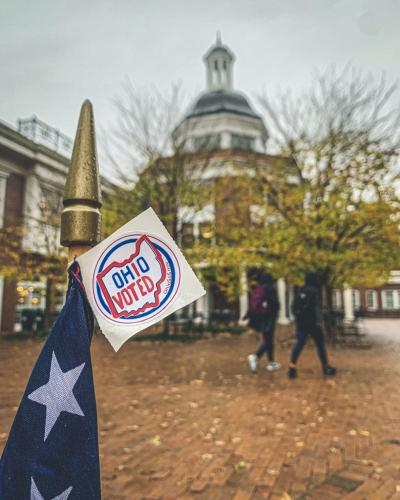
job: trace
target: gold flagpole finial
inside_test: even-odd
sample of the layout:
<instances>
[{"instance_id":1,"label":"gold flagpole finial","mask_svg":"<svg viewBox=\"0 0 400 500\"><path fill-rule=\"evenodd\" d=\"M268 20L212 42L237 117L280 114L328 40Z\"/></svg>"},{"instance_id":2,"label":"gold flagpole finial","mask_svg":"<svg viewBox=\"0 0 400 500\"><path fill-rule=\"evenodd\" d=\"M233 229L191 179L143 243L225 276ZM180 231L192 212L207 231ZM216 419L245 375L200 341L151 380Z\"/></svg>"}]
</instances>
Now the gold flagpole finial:
<instances>
[{"instance_id":1,"label":"gold flagpole finial","mask_svg":"<svg viewBox=\"0 0 400 500\"><path fill-rule=\"evenodd\" d=\"M64 207L61 218L61 244L70 248L70 257L81 254L89 247L93 246L99 242L101 237L101 193L97 160L94 120L92 104L89 100L85 100L81 109L73 150L71 161L65 188L63 202Z\"/></svg>"}]
</instances>

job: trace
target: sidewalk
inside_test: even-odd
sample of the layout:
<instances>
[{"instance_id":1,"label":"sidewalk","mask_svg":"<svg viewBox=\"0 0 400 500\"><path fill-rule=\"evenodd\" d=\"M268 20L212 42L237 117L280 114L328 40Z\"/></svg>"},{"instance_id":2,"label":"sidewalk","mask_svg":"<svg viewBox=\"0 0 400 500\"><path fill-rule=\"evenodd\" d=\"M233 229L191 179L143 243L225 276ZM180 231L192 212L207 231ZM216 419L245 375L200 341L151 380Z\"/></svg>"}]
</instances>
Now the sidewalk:
<instances>
[{"instance_id":1,"label":"sidewalk","mask_svg":"<svg viewBox=\"0 0 400 500\"><path fill-rule=\"evenodd\" d=\"M99 419L103 490L104 500L165 499L251 499L310 498L322 500L333 498L360 499L400 498L400 390L399 344L380 344L368 350L336 349L331 352L332 362L340 369L336 379L323 379L313 349L306 349L299 363L299 379L289 382L284 371L269 374L262 364L256 376L247 371L246 356L257 344L256 336L228 337L221 335L217 339L204 340L191 344L130 342L116 355L102 337L95 338L93 351ZM31 341L0 342L0 449L4 444L7 433L31 368L41 345ZM285 364L289 353L278 349L278 360Z\"/></svg>"}]
</instances>

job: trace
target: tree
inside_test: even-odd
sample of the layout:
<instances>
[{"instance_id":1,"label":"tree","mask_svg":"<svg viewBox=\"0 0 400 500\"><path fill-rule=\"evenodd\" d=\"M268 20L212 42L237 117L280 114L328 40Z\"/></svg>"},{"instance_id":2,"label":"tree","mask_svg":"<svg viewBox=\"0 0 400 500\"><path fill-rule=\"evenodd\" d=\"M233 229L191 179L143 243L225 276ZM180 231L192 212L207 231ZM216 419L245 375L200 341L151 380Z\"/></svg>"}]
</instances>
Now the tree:
<instances>
[{"instance_id":1,"label":"tree","mask_svg":"<svg viewBox=\"0 0 400 500\"><path fill-rule=\"evenodd\" d=\"M0 245L2 249L0 260L0 274L14 283L18 279L38 281L42 278L46 278L46 308L44 318L44 329L50 327L53 320L56 306L55 300L56 288L57 283L65 283L65 271L67 264L65 253L59 246L59 227L61 207L61 194L40 185L38 192L41 196L32 204L36 207L33 214L28 207L23 219L18 217L14 225L7 225L0 230Z\"/></svg>"},{"instance_id":2,"label":"tree","mask_svg":"<svg viewBox=\"0 0 400 500\"><path fill-rule=\"evenodd\" d=\"M221 175L214 178L210 191L213 200L215 217L213 231L214 237L212 241L198 240L188 253L192 257L192 261L207 264L208 270L202 272L202 278L210 285L217 286L224 295L227 301L233 303L249 286L248 280L243 279L244 275L250 276L247 271L267 265L271 266L273 260L280 256L273 253L271 248L267 250L263 241L260 247L260 228L264 228L265 212L257 213L260 207L258 178L254 175L254 171L274 171L279 169L281 159L247 151L236 158L233 154L224 160L224 171Z\"/></svg>"},{"instance_id":3,"label":"tree","mask_svg":"<svg viewBox=\"0 0 400 500\"><path fill-rule=\"evenodd\" d=\"M116 170L123 186L115 196L108 197L104 209L104 232L108 234L151 205L168 229L174 239L181 241L182 221L188 222L206 201L207 195L202 179L202 175L209 163L213 152L205 150L200 156L187 151L185 141L173 133L181 118L184 99L180 87L174 85L166 95L157 91L149 92L140 92L127 80L123 87L124 95L115 101L117 112L117 121L106 146L109 159Z\"/></svg>"},{"instance_id":4,"label":"tree","mask_svg":"<svg viewBox=\"0 0 400 500\"><path fill-rule=\"evenodd\" d=\"M341 73L332 68L325 73L317 76L311 90L297 99L288 92L275 101L265 95L259 98L272 129L277 149L291 167L290 175L280 178L268 171L257 169L258 201L263 207L268 221L258 232L259 244L268 250L267 254L280 255L276 263L281 273L296 283L305 270L320 271L327 309L332 312L331 289L345 285L377 285L385 282L391 269L399 264L398 250L399 242L399 175L398 160L400 140L400 109L393 102L397 89L397 85L388 85L383 77L378 81L347 66Z\"/></svg>"},{"instance_id":5,"label":"tree","mask_svg":"<svg viewBox=\"0 0 400 500\"><path fill-rule=\"evenodd\" d=\"M184 99L179 86L173 86L169 93L163 94L157 91L147 92L140 92L127 80L123 88L123 96L115 101L118 117L117 122L106 144L107 154L121 181L121 187L116 194L107 196L103 209L103 232L108 235L148 207L152 207L169 231L173 239L182 246L185 242L183 237L185 228L191 225L196 215L210 200L211 194L204 179L204 173L212 162L213 150L210 144L202 144L202 149L195 151L189 149L185 138L174 133L182 117ZM164 321L164 332L168 333L168 323ZM189 252L188 257L193 258L194 254Z\"/></svg>"},{"instance_id":6,"label":"tree","mask_svg":"<svg viewBox=\"0 0 400 500\"><path fill-rule=\"evenodd\" d=\"M37 215L26 213L23 221L19 219L15 225L7 225L0 230L0 245L2 249L0 260L0 275L9 278L35 279L41 276L57 281L65 279L66 260L65 251L59 247L59 231L61 207L61 195L40 186L40 197L37 208ZM24 240L27 236L30 240L27 247Z\"/></svg>"}]
</instances>

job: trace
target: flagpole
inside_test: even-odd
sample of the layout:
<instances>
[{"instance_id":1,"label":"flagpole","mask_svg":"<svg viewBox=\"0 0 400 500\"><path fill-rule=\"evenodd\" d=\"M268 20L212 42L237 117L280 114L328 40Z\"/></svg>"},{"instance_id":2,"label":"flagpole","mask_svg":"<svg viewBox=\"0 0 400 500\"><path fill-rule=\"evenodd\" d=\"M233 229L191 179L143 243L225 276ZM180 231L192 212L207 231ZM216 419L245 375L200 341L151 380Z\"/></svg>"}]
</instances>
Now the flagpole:
<instances>
[{"instance_id":1,"label":"flagpole","mask_svg":"<svg viewBox=\"0 0 400 500\"><path fill-rule=\"evenodd\" d=\"M101 238L101 193L96 148L95 130L92 103L86 99L82 105L76 134L70 166L67 177L63 200L63 209L61 217L61 245L68 247L68 259L69 263L99 242Z\"/></svg>"}]
</instances>

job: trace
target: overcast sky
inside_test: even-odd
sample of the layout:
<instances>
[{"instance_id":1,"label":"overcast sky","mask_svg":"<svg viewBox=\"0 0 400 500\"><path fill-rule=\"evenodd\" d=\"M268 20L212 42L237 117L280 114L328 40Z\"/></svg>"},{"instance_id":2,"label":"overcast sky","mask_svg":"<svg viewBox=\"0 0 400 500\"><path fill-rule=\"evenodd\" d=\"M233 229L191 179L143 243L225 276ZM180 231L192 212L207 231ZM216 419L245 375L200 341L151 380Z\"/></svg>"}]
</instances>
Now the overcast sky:
<instances>
[{"instance_id":1,"label":"overcast sky","mask_svg":"<svg viewBox=\"0 0 400 500\"><path fill-rule=\"evenodd\" d=\"M307 84L314 69L322 69L333 63L340 65L350 62L377 75L385 71L391 81L400 77L400 0L124 0L27 0L1 0L0 5L0 119L14 125L17 119L34 115L74 137L81 102L88 96L93 102L97 127L106 130L114 115L112 99L121 93L121 82L127 75L138 87L155 86L166 88L173 82L181 81L189 96L204 89L205 73L202 57L214 40L217 29L221 31L223 42L230 46L236 56L234 75L235 88L246 92L254 104L254 95L263 88L275 93L277 86L299 88Z\"/></svg>"}]
</instances>

